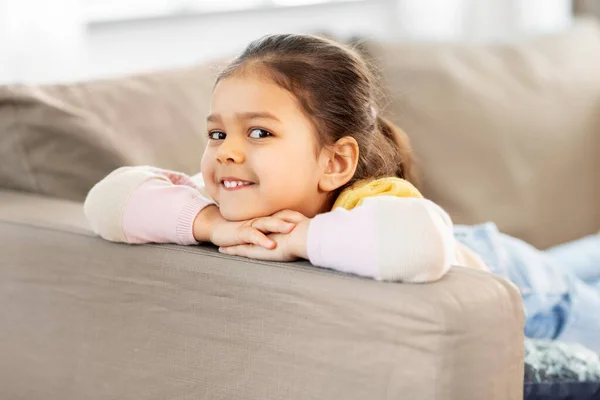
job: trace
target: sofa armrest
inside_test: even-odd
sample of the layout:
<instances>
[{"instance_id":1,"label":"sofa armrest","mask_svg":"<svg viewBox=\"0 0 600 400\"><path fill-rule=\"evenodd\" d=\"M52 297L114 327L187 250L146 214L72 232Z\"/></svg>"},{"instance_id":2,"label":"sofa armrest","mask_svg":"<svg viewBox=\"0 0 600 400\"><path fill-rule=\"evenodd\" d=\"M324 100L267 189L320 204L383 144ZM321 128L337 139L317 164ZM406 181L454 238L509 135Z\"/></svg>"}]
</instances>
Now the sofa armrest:
<instances>
[{"instance_id":1,"label":"sofa armrest","mask_svg":"<svg viewBox=\"0 0 600 400\"><path fill-rule=\"evenodd\" d=\"M307 263L267 263L223 256L210 246L130 245L110 243L92 235L86 227L81 204L21 194L0 192L0 389L0 398L57 399L157 399L403 399L521 399L523 378L523 314L519 293L511 283L484 272L456 267L437 283L417 285L380 282L313 267Z\"/></svg>"}]
</instances>

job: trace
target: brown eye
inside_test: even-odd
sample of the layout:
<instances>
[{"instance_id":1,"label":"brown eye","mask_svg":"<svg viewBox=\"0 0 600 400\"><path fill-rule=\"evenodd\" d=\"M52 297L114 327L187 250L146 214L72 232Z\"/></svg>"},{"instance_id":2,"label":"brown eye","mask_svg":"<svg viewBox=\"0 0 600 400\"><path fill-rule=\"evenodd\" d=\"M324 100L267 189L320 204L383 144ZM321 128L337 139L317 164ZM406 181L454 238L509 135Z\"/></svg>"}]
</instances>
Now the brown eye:
<instances>
[{"instance_id":1,"label":"brown eye","mask_svg":"<svg viewBox=\"0 0 600 400\"><path fill-rule=\"evenodd\" d=\"M220 131L212 131L208 133L209 138L212 140L223 140L226 138L226 134L224 132Z\"/></svg>"},{"instance_id":2,"label":"brown eye","mask_svg":"<svg viewBox=\"0 0 600 400\"><path fill-rule=\"evenodd\" d=\"M263 129L259 128L255 128L251 130L249 136L250 137L254 139L260 139L272 136L273 135L269 132Z\"/></svg>"}]
</instances>

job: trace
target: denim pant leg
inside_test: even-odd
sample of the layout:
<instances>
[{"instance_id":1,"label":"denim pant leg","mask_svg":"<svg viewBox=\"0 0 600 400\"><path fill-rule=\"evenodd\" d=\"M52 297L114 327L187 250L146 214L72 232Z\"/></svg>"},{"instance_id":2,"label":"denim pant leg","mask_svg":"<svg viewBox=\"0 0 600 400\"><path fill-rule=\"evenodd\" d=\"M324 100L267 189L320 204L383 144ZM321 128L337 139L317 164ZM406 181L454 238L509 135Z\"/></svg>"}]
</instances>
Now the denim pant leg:
<instances>
[{"instance_id":1,"label":"denim pant leg","mask_svg":"<svg viewBox=\"0 0 600 400\"><path fill-rule=\"evenodd\" d=\"M561 267L566 269L578 277L575 289L577 296L573 297L572 313L566 326L557 338L564 341L575 341L586 344L592 349L600 353L600 330L598 326L600 318L600 234L595 234L548 249L546 253L553 257Z\"/></svg>"},{"instance_id":2,"label":"denim pant leg","mask_svg":"<svg viewBox=\"0 0 600 400\"><path fill-rule=\"evenodd\" d=\"M580 279L585 282L591 284L600 284L600 234L595 234L584 237L580 239L556 246L544 251L553 257L559 262L562 267L567 268Z\"/></svg>"},{"instance_id":3,"label":"denim pant leg","mask_svg":"<svg viewBox=\"0 0 600 400\"><path fill-rule=\"evenodd\" d=\"M534 338L556 339L580 343L596 351L600 351L600 290L583 282L551 256L516 238L500 233L493 222L475 226L455 226L456 239L479 254L492 272L513 282L521 292L526 317L525 335Z\"/></svg>"},{"instance_id":4,"label":"denim pant leg","mask_svg":"<svg viewBox=\"0 0 600 400\"><path fill-rule=\"evenodd\" d=\"M566 310L568 316L563 327L555 339L565 342L572 342L581 344L592 350L600 353L600 286L587 284L577 278L570 294L570 303L567 305Z\"/></svg>"}]
</instances>

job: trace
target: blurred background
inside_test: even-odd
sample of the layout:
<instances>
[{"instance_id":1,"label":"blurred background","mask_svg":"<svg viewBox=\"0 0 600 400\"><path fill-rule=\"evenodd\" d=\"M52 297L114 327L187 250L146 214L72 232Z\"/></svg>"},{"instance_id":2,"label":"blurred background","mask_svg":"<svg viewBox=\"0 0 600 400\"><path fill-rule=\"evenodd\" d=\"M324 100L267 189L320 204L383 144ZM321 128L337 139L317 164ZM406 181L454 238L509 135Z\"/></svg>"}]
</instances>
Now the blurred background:
<instances>
[{"instance_id":1,"label":"blurred background","mask_svg":"<svg viewBox=\"0 0 600 400\"><path fill-rule=\"evenodd\" d=\"M597 10L599 1L545 0L51 0L0 0L0 83L26 82L34 83L59 82L120 75L134 72L188 65L236 52L251 40L267 33L286 32L329 33L341 38L357 36L400 41L446 41L501 42L512 41L527 35L537 35L563 31L572 24L574 8L579 11Z\"/></svg>"}]
</instances>

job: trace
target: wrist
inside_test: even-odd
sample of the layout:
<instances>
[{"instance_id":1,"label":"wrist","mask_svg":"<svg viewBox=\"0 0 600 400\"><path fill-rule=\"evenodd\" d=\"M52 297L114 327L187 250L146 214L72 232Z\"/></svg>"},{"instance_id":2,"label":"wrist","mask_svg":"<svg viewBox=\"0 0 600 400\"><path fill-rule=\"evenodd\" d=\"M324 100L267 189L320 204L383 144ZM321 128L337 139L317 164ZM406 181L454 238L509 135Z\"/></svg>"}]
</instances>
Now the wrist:
<instances>
[{"instance_id":1,"label":"wrist","mask_svg":"<svg viewBox=\"0 0 600 400\"><path fill-rule=\"evenodd\" d=\"M310 225L311 219L306 219L299 223L298 223L290 235L290 246L293 256L299 258L308 259L307 248L307 244L308 230Z\"/></svg>"},{"instance_id":2,"label":"wrist","mask_svg":"<svg viewBox=\"0 0 600 400\"><path fill-rule=\"evenodd\" d=\"M219 208L214 205L209 205L200 211L194 220L193 225L193 235L195 240L199 242L211 242L213 231L218 224L225 221L220 212Z\"/></svg>"}]
</instances>

